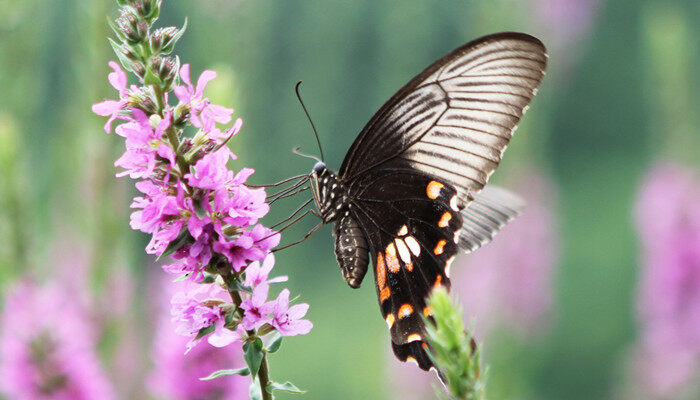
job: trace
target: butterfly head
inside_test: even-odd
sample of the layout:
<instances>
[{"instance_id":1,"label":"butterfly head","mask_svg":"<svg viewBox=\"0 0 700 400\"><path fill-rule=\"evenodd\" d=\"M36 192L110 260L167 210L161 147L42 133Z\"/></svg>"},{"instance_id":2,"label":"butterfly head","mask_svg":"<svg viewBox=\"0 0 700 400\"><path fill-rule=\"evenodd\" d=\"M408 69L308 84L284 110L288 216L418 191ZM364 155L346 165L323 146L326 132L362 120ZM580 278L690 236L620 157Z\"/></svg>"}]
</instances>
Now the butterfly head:
<instances>
[{"instance_id":1,"label":"butterfly head","mask_svg":"<svg viewBox=\"0 0 700 400\"><path fill-rule=\"evenodd\" d=\"M311 174L311 186L315 204L320 215L325 223L331 222L347 210L347 198L345 194L345 189L336 174L327 168L323 162L319 162L315 164Z\"/></svg>"}]
</instances>

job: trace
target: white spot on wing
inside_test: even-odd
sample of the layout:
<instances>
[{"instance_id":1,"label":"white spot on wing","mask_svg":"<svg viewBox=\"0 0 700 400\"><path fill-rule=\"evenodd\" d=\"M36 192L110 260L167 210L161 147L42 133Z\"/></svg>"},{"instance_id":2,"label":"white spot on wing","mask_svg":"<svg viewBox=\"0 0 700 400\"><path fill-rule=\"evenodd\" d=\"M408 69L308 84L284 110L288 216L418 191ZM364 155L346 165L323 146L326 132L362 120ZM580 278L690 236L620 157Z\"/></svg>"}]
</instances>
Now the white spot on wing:
<instances>
[{"instance_id":1,"label":"white spot on wing","mask_svg":"<svg viewBox=\"0 0 700 400\"><path fill-rule=\"evenodd\" d=\"M398 234L399 236L403 236L407 234L408 232L408 227L405 225L404 225L399 229Z\"/></svg>"},{"instance_id":2,"label":"white spot on wing","mask_svg":"<svg viewBox=\"0 0 700 400\"><path fill-rule=\"evenodd\" d=\"M421 249L419 244L416 239L412 236L408 236L404 239L407 246L408 246L410 250L415 256L419 256L420 254Z\"/></svg>"},{"instance_id":3,"label":"white spot on wing","mask_svg":"<svg viewBox=\"0 0 700 400\"><path fill-rule=\"evenodd\" d=\"M450 203L450 207L455 211L459 211L457 200L457 196L455 195L451 197Z\"/></svg>"},{"instance_id":4,"label":"white spot on wing","mask_svg":"<svg viewBox=\"0 0 700 400\"><path fill-rule=\"evenodd\" d=\"M457 256L452 256L446 261L445 268L445 273L448 278L450 277L450 271L452 264L454 261L456 257Z\"/></svg>"},{"instance_id":5,"label":"white spot on wing","mask_svg":"<svg viewBox=\"0 0 700 400\"><path fill-rule=\"evenodd\" d=\"M411 262L411 255L407 246L403 239L398 238L396 239L395 240L396 246L398 250L399 255L403 262L407 264Z\"/></svg>"}]
</instances>

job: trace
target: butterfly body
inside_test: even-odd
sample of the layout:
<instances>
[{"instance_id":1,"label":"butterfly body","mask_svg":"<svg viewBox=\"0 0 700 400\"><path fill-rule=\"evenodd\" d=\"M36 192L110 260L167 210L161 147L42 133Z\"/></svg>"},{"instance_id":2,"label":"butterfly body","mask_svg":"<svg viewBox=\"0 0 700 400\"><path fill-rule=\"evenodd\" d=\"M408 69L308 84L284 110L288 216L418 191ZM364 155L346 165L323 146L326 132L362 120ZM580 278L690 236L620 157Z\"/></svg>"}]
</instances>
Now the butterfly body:
<instances>
[{"instance_id":1,"label":"butterfly body","mask_svg":"<svg viewBox=\"0 0 700 400\"><path fill-rule=\"evenodd\" d=\"M381 312L389 329L394 353L401 361L414 361L425 371L433 366L426 352L428 345L424 340L424 318L431 319L432 311L425 301L431 290L437 286L450 287L449 268L460 249L470 252L489 242L499 229L520 212L522 205L517 197L504 190L485 185L497 166L512 135L543 77L547 58L543 44L534 37L519 33L500 33L481 38L464 45L437 61L410 81L382 106L356 138L337 174L328 169L323 162L316 163L310 177L315 206L324 223L334 222L335 252L345 281L353 288L359 287L372 260L376 291Z\"/></svg>"}]
</instances>

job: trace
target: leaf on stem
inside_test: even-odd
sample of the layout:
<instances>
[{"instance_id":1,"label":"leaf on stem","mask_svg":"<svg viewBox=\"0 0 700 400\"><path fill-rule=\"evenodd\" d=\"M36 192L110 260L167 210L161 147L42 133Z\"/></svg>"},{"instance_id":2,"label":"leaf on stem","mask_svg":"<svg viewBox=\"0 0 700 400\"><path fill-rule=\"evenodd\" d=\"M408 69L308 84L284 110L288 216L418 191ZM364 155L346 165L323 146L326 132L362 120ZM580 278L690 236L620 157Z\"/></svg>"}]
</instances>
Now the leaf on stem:
<instances>
[{"instance_id":1,"label":"leaf on stem","mask_svg":"<svg viewBox=\"0 0 700 400\"><path fill-rule=\"evenodd\" d=\"M253 377L256 377L258 373L264 355L263 350L263 343L260 338L256 338L253 342L246 342L243 346L244 354L244 358Z\"/></svg>"},{"instance_id":2,"label":"leaf on stem","mask_svg":"<svg viewBox=\"0 0 700 400\"><path fill-rule=\"evenodd\" d=\"M273 393L273 391L277 390L295 394L303 394L307 392L296 387L292 382L288 381L284 383L272 382L265 388L268 393Z\"/></svg>"},{"instance_id":3,"label":"leaf on stem","mask_svg":"<svg viewBox=\"0 0 700 400\"><path fill-rule=\"evenodd\" d=\"M244 368L232 369L225 369L219 370L214 372L208 376L203 378L198 378L203 381L210 380L220 377L225 376L230 376L237 375L246 376L250 374L249 368L245 367Z\"/></svg>"}]
</instances>

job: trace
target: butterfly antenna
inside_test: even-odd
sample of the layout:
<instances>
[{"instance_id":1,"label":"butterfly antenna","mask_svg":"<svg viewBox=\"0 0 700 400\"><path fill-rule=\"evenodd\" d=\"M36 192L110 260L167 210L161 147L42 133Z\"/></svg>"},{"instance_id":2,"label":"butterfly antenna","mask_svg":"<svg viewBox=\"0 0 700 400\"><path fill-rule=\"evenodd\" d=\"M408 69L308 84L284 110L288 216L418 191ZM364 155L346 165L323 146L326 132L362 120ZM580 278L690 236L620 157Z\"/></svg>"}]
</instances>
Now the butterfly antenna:
<instances>
[{"instance_id":1,"label":"butterfly antenna","mask_svg":"<svg viewBox=\"0 0 700 400\"><path fill-rule=\"evenodd\" d=\"M316 138L320 153L322 162L324 160L324 156L321 145L320 139L315 126L305 105L301 97L299 90L300 84L301 86L302 81L298 81L295 88L296 95L310 123Z\"/></svg>"},{"instance_id":2,"label":"butterfly antenna","mask_svg":"<svg viewBox=\"0 0 700 400\"><path fill-rule=\"evenodd\" d=\"M306 154L299 151L300 147L301 146L296 146L292 151L293 153L303 157L310 158L320 162L322 162L322 160L315 156Z\"/></svg>"}]
</instances>

